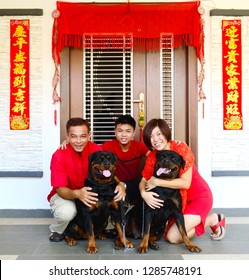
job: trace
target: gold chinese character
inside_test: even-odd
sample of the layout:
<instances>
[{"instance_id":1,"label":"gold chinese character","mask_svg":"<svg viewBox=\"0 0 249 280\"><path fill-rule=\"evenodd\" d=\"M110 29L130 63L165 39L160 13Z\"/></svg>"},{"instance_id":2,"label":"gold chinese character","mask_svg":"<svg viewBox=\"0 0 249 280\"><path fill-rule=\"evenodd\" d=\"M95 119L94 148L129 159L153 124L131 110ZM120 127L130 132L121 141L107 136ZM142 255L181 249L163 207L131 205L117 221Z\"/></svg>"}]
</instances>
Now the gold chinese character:
<instances>
[{"instance_id":1,"label":"gold chinese character","mask_svg":"<svg viewBox=\"0 0 249 280\"><path fill-rule=\"evenodd\" d=\"M227 47L230 49L236 49L237 47L236 42L239 41L238 39L230 38L230 40L225 41L225 44L229 46Z\"/></svg>"},{"instance_id":2,"label":"gold chinese character","mask_svg":"<svg viewBox=\"0 0 249 280\"><path fill-rule=\"evenodd\" d=\"M25 80L26 76L24 75L20 76L16 76L14 79L13 83L14 87L16 87L25 88L26 86Z\"/></svg>"},{"instance_id":3,"label":"gold chinese character","mask_svg":"<svg viewBox=\"0 0 249 280\"><path fill-rule=\"evenodd\" d=\"M13 37L27 37L26 32L23 27L24 26L18 25L13 35Z\"/></svg>"},{"instance_id":4,"label":"gold chinese character","mask_svg":"<svg viewBox=\"0 0 249 280\"><path fill-rule=\"evenodd\" d=\"M226 106L226 114L237 115L241 114L238 112L238 104L230 104Z\"/></svg>"},{"instance_id":5,"label":"gold chinese character","mask_svg":"<svg viewBox=\"0 0 249 280\"><path fill-rule=\"evenodd\" d=\"M22 52L20 49L18 53L16 53L15 57L14 62L25 62L25 61L27 57L23 56L25 55L25 52Z\"/></svg>"},{"instance_id":6,"label":"gold chinese character","mask_svg":"<svg viewBox=\"0 0 249 280\"><path fill-rule=\"evenodd\" d=\"M226 29L226 33L225 36L232 38L234 38L238 37L239 34L235 34L238 30L233 24L231 27Z\"/></svg>"},{"instance_id":7,"label":"gold chinese character","mask_svg":"<svg viewBox=\"0 0 249 280\"><path fill-rule=\"evenodd\" d=\"M15 68L13 70L14 74L19 75L17 74L24 75L26 73L26 69L24 67L24 63L15 63Z\"/></svg>"},{"instance_id":8,"label":"gold chinese character","mask_svg":"<svg viewBox=\"0 0 249 280\"><path fill-rule=\"evenodd\" d=\"M231 77L227 80L229 81L224 84L228 85L228 89L232 90L237 89L238 89L237 83L241 83L240 82L236 76L232 77Z\"/></svg>"},{"instance_id":9,"label":"gold chinese character","mask_svg":"<svg viewBox=\"0 0 249 280\"><path fill-rule=\"evenodd\" d=\"M21 115L23 115L24 111L26 108L25 104L27 103L25 101L21 103L17 102L14 103L15 106L12 107L12 111L16 113L21 112Z\"/></svg>"},{"instance_id":10,"label":"gold chinese character","mask_svg":"<svg viewBox=\"0 0 249 280\"><path fill-rule=\"evenodd\" d=\"M239 92L236 90L232 91L231 90L228 94L227 92L227 97L226 102L231 102L229 101L236 103L238 103L239 96Z\"/></svg>"},{"instance_id":11,"label":"gold chinese character","mask_svg":"<svg viewBox=\"0 0 249 280\"><path fill-rule=\"evenodd\" d=\"M19 49L22 49L23 44L27 44L27 42L21 37L22 38L19 38L15 41L17 42L12 45L16 46L19 46Z\"/></svg>"},{"instance_id":12,"label":"gold chinese character","mask_svg":"<svg viewBox=\"0 0 249 280\"><path fill-rule=\"evenodd\" d=\"M234 62L232 63L237 63L236 56L240 55L235 51L237 50L230 50L232 51L228 51L228 55L227 55L223 57L228 58L227 63L229 63Z\"/></svg>"},{"instance_id":13,"label":"gold chinese character","mask_svg":"<svg viewBox=\"0 0 249 280\"><path fill-rule=\"evenodd\" d=\"M227 75L231 77L236 75L240 75L240 73L236 72L236 68L238 68L238 66L231 63L228 67L227 65L225 69L227 74Z\"/></svg>"},{"instance_id":14,"label":"gold chinese character","mask_svg":"<svg viewBox=\"0 0 249 280\"><path fill-rule=\"evenodd\" d=\"M19 90L15 93L12 93L12 95L16 96L15 99L17 101L24 101L25 100L25 96L24 95L26 91L25 91L21 89L17 89Z\"/></svg>"}]
</instances>

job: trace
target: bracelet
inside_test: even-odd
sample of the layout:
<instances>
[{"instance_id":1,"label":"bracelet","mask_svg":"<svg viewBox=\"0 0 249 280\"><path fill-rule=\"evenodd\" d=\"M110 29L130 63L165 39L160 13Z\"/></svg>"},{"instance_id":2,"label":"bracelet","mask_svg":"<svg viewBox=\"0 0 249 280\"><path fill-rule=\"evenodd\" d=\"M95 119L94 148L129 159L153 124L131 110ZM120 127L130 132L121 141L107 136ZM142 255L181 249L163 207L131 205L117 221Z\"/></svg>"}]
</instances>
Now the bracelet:
<instances>
[{"instance_id":1,"label":"bracelet","mask_svg":"<svg viewBox=\"0 0 249 280\"><path fill-rule=\"evenodd\" d=\"M122 182L124 186L124 187L126 191L127 186L126 183Z\"/></svg>"}]
</instances>

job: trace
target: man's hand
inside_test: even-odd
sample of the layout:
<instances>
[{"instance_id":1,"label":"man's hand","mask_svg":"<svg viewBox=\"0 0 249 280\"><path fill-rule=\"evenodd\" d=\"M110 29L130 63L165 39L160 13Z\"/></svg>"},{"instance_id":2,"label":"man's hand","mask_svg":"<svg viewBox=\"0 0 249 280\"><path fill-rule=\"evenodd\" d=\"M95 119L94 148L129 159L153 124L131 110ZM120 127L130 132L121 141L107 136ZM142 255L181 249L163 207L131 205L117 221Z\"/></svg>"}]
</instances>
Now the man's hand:
<instances>
[{"instance_id":1,"label":"man's hand","mask_svg":"<svg viewBox=\"0 0 249 280\"><path fill-rule=\"evenodd\" d=\"M85 205L89 207L93 204L97 204L95 203L98 201L98 197L97 199L98 194L93 192L91 192L92 188L87 186L77 190L75 190L77 198L81 200Z\"/></svg>"}]
</instances>

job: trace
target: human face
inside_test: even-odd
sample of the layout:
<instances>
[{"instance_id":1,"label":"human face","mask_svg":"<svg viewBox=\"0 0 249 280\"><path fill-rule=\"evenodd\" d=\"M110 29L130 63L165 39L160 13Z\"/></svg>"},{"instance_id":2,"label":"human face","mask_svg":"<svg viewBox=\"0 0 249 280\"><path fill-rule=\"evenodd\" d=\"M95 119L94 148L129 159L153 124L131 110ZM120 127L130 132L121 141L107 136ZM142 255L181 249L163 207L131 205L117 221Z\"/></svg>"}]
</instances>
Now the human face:
<instances>
[{"instance_id":1,"label":"human face","mask_svg":"<svg viewBox=\"0 0 249 280\"><path fill-rule=\"evenodd\" d=\"M90 133L85 125L81 125L83 126L71 126L68 133L66 135L67 140L76 152L82 152L84 148L90 139L91 133Z\"/></svg>"},{"instance_id":2,"label":"human face","mask_svg":"<svg viewBox=\"0 0 249 280\"><path fill-rule=\"evenodd\" d=\"M166 138L162 133L159 128L160 127L156 127L152 130L151 137L151 144L153 148L159 151L166 150L168 146L168 142Z\"/></svg>"},{"instance_id":3,"label":"human face","mask_svg":"<svg viewBox=\"0 0 249 280\"><path fill-rule=\"evenodd\" d=\"M115 130L116 139L118 140L121 145L125 145L129 144L132 139L133 139L135 132L132 126L128 124L118 124Z\"/></svg>"}]
</instances>

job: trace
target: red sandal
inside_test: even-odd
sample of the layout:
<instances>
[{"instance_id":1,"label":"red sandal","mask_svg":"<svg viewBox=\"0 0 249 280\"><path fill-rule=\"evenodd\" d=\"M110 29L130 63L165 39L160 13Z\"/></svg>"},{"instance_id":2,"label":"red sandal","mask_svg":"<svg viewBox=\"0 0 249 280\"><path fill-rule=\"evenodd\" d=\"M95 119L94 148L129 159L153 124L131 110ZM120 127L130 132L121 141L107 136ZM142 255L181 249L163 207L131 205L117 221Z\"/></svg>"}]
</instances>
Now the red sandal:
<instances>
[{"instance_id":1,"label":"red sandal","mask_svg":"<svg viewBox=\"0 0 249 280\"><path fill-rule=\"evenodd\" d=\"M225 235L226 231L225 226L226 228L226 224L225 217L223 214L217 214L218 218L218 223L215 225L211 227L210 227L212 231L211 236L212 239L218 241L223 239ZM217 231L218 227L220 230L220 232L217 236Z\"/></svg>"}]
</instances>

